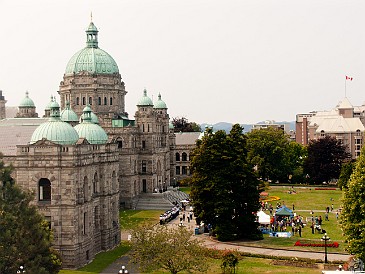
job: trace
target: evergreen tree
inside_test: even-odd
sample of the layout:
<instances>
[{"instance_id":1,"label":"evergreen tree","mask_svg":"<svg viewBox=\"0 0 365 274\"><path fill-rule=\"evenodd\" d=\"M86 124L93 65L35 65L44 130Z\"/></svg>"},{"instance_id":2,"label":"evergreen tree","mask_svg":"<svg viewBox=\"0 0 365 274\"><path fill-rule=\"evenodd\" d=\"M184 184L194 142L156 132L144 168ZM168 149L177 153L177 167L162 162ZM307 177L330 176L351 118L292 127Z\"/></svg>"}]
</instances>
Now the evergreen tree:
<instances>
[{"instance_id":1,"label":"evergreen tree","mask_svg":"<svg viewBox=\"0 0 365 274\"><path fill-rule=\"evenodd\" d=\"M190 195L193 202L195 214L206 224L211 224L213 229L219 240L230 240L240 238L259 238L263 236L257 229L254 212L258 211L260 205L259 202L258 181L253 172L252 165L248 164L247 159L246 138L242 132L243 128L239 125L235 124L228 135L222 130L213 133L212 129L208 128L202 140L198 142L191 161L191 168L193 172L191 183L191 191Z\"/></svg>"},{"instance_id":2,"label":"evergreen tree","mask_svg":"<svg viewBox=\"0 0 365 274\"><path fill-rule=\"evenodd\" d=\"M33 196L16 186L10 176L11 167L5 167L2 161L0 161L0 174L2 182L0 189L0 273L16 273L22 265L27 273L35 273L39 274L54 273L58 273L61 263L59 256L51 247L52 239L52 235L47 223L42 216L37 211L35 206L30 205Z\"/></svg>"},{"instance_id":3,"label":"evergreen tree","mask_svg":"<svg viewBox=\"0 0 365 274\"><path fill-rule=\"evenodd\" d=\"M194 122L189 122L187 118L183 117L174 117L176 118L172 118L172 123L174 126L174 132L200 132L201 130L201 129L200 125Z\"/></svg>"},{"instance_id":4,"label":"evergreen tree","mask_svg":"<svg viewBox=\"0 0 365 274\"><path fill-rule=\"evenodd\" d=\"M365 262L365 206L365 148L363 148L360 157L357 159L354 171L351 176L346 188L344 188L343 209L340 216L341 225L348 247L347 249L350 254L354 254Z\"/></svg>"}]
</instances>

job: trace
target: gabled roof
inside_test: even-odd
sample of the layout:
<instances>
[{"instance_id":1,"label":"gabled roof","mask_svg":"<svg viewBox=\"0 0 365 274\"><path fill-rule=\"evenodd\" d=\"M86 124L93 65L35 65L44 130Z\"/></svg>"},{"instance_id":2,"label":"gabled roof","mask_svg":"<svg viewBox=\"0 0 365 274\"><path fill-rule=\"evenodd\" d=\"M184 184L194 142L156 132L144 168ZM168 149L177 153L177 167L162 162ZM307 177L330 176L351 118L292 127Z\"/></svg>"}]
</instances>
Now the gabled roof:
<instances>
[{"instance_id":1,"label":"gabled roof","mask_svg":"<svg viewBox=\"0 0 365 274\"><path fill-rule=\"evenodd\" d=\"M323 131L326 133L338 133L351 132L355 132L360 129L360 132L364 132L365 128L359 118L345 118L342 116L339 116L335 117L329 117L322 119L321 123L318 123L319 127L316 130L317 134Z\"/></svg>"},{"instance_id":2,"label":"gabled roof","mask_svg":"<svg viewBox=\"0 0 365 274\"><path fill-rule=\"evenodd\" d=\"M346 96L345 98L344 98L340 101L336 107L336 108L341 109L350 109L354 107L352 105Z\"/></svg>"},{"instance_id":3,"label":"gabled roof","mask_svg":"<svg viewBox=\"0 0 365 274\"><path fill-rule=\"evenodd\" d=\"M196 142L199 138L201 133L199 132L178 132L180 133L175 133L176 137L176 145L195 145Z\"/></svg>"}]
</instances>

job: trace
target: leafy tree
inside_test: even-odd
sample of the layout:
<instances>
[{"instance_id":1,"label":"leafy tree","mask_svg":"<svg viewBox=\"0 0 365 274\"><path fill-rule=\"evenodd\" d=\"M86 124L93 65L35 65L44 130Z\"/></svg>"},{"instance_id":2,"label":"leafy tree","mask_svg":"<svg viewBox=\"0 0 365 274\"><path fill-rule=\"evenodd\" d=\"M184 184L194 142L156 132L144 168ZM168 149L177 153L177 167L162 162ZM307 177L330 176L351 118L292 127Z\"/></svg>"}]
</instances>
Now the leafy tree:
<instances>
[{"instance_id":1,"label":"leafy tree","mask_svg":"<svg viewBox=\"0 0 365 274\"><path fill-rule=\"evenodd\" d=\"M204 258L204 249L200 244L199 240L191 237L191 231L189 231L184 227L171 228L163 225L154 226L145 224L136 228L132 232L132 250L131 252L132 262L139 264L142 271L155 271L162 268L174 274L184 271L206 272L207 268L206 260Z\"/></svg>"},{"instance_id":2,"label":"leafy tree","mask_svg":"<svg viewBox=\"0 0 365 274\"><path fill-rule=\"evenodd\" d=\"M33 196L16 186L10 176L11 167L5 167L3 162L0 160L0 174L2 182L0 189L0 273L17 273L20 266L24 266L25 273L37 273L41 274L52 273L58 273L61 263L59 255L51 248L52 236L48 224L38 212L35 206L30 205Z\"/></svg>"},{"instance_id":3,"label":"leafy tree","mask_svg":"<svg viewBox=\"0 0 365 274\"><path fill-rule=\"evenodd\" d=\"M317 140L313 140L309 142L308 149L308 156L305 160L304 165L304 169L305 173L309 175L310 181L312 183L318 183L327 182L335 178L339 178L342 163L343 163L349 160L351 156L347 151L347 147L334 137L326 136Z\"/></svg>"},{"instance_id":4,"label":"leafy tree","mask_svg":"<svg viewBox=\"0 0 365 274\"><path fill-rule=\"evenodd\" d=\"M189 122L187 118L183 117L176 117L172 119L172 123L174 126L174 132L201 132L201 129L200 125L194 122Z\"/></svg>"},{"instance_id":5,"label":"leafy tree","mask_svg":"<svg viewBox=\"0 0 365 274\"><path fill-rule=\"evenodd\" d=\"M338 185L341 190L344 188L347 188L348 181L350 180L350 177L353 172L355 168L355 161L351 161L347 163L344 163L341 168L340 177L339 175Z\"/></svg>"},{"instance_id":6,"label":"leafy tree","mask_svg":"<svg viewBox=\"0 0 365 274\"><path fill-rule=\"evenodd\" d=\"M300 168L302 164L301 162L303 157L304 151L302 146L298 144L289 141L289 136L284 131L269 127L266 129L260 129L251 131L247 135L248 158L251 163L256 166L258 176L264 180L283 181L287 182L290 174L292 176L296 169Z\"/></svg>"},{"instance_id":7,"label":"leafy tree","mask_svg":"<svg viewBox=\"0 0 365 274\"><path fill-rule=\"evenodd\" d=\"M365 200L365 150L363 147L360 157L357 159L354 171L351 176L346 188L344 188L343 209L340 217L341 225L346 242L348 246L347 250L348 250L350 254L355 254L359 258L365 261L365 207L364 208Z\"/></svg>"},{"instance_id":8,"label":"leafy tree","mask_svg":"<svg viewBox=\"0 0 365 274\"><path fill-rule=\"evenodd\" d=\"M206 224L210 224L218 239L223 241L246 237L247 238L259 238L263 236L257 229L257 225L254 214L260 208L258 186L259 182L253 172L253 167L247 161L246 138L242 132L243 128L237 124L232 127L228 136L225 131L220 130L215 133L209 127L205 132L205 134L201 141L197 142L197 146L193 153L191 164L192 176L190 196L194 205L194 213Z\"/></svg>"}]
</instances>

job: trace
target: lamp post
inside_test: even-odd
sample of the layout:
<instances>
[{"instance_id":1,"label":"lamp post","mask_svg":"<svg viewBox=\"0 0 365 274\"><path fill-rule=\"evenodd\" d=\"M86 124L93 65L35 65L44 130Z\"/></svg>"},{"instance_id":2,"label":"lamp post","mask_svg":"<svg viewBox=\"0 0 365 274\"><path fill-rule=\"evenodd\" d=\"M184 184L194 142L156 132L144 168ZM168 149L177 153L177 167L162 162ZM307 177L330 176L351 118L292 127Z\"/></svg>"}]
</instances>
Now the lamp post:
<instances>
[{"instance_id":1,"label":"lamp post","mask_svg":"<svg viewBox=\"0 0 365 274\"><path fill-rule=\"evenodd\" d=\"M119 270L118 274L125 274L129 273L127 269L126 269L124 265L122 265L121 270Z\"/></svg>"},{"instance_id":2,"label":"lamp post","mask_svg":"<svg viewBox=\"0 0 365 274\"><path fill-rule=\"evenodd\" d=\"M25 273L24 266L22 265L18 268L20 269L16 272L19 273Z\"/></svg>"},{"instance_id":3,"label":"lamp post","mask_svg":"<svg viewBox=\"0 0 365 274\"><path fill-rule=\"evenodd\" d=\"M325 261L323 262L328 263L327 254L327 241L331 240L329 239L331 238L327 236L327 233L325 233L325 235L320 239L324 241L325 245Z\"/></svg>"}]
</instances>

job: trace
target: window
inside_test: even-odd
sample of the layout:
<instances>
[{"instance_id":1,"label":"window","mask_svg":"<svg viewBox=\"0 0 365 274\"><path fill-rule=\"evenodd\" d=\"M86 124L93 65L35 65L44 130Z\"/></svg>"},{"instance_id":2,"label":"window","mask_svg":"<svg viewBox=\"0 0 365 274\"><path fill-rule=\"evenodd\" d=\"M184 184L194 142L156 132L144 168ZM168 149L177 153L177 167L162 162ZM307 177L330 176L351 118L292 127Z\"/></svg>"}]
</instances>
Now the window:
<instances>
[{"instance_id":1,"label":"window","mask_svg":"<svg viewBox=\"0 0 365 274\"><path fill-rule=\"evenodd\" d=\"M86 98L84 97L82 97L82 104L85 105L86 105Z\"/></svg>"},{"instance_id":2,"label":"window","mask_svg":"<svg viewBox=\"0 0 365 274\"><path fill-rule=\"evenodd\" d=\"M176 175L180 175L180 166L176 166Z\"/></svg>"},{"instance_id":3,"label":"window","mask_svg":"<svg viewBox=\"0 0 365 274\"><path fill-rule=\"evenodd\" d=\"M100 96L99 98L98 96L98 105L101 105L101 101L102 101Z\"/></svg>"},{"instance_id":4,"label":"window","mask_svg":"<svg viewBox=\"0 0 365 274\"><path fill-rule=\"evenodd\" d=\"M88 101L89 105L92 105L92 97L89 97L89 103Z\"/></svg>"},{"instance_id":5,"label":"window","mask_svg":"<svg viewBox=\"0 0 365 274\"><path fill-rule=\"evenodd\" d=\"M182 154L182 161L187 161L187 155L184 151Z\"/></svg>"},{"instance_id":6,"label":"window","mask_svg":"<svg viewBox=\"0 0 365 274\"><path fill-rule=\"evenodd\" d=\"M78 96L76 99L76 105L79 105L80 104L80 100Z\"/></svg>"},{"instance_id":7,"label":"window","mask_svg":"<svg viewBox=\"0 0 365 274\"><path fill-rule=\"evenodd\" d=\"M178 153L176 153L176 161L180 161L180 154Z\"/></svg>"},{"instance_id":8,"label":"window","mask_svg":"<svg viewBox=\"0 0 365 274\"><path fill-rule=\"evenodd\" d=\"M143 140L142 143L142 149L145 149L146 145L146 141Z\"/></svg>"},{"instance_id":9,"label":"window","mask_svg":"<svg viewBox=\"0 0 365 274\"><path fill-rule=\"evenodd\" d=\"M187 175L187 166L182 166L182 175Z\"/></svg>"},{"instance_id":10,"label":"window","mask_svg":"<svg viewBox=\"0 0 365 274\"><path fill-rule=\"evenodd\" d=\"M94 176L93 187L93 193L97 193L98 191L98 176L96 172Z\"/></svg>"},{"instance_id":11,"label":"window","mask_svg":"<svg viewBox=\"0 0 365 274\"><path fill-rule=\"evenodd\" d=\"M110 99L110 105L113 105L113 100L111 96Z\"/></svg>"},{"instance_id":12,"label":"window","mask_svg":"<svg viewBox=\"0 0 365 274\"><path fill-rule=\"evenodd\" d=\"M104 97L104 105L107 105L107 97Z\"/></svg>"},{"instance_id":13,"label":"window","mask_svg":"<svg viewBox=\"0 0 365 274\"><path fill-rule=\"evenodd\" d=\"M147 128L147 132L150 132L150 125L148 123Z\"/></svg>"},{"instance_id":14,"label":"window","mask_svg":"<svg viewBox=\"0 0 365 274\"><path fill-rule=\"evenodd\" d=\"M41 178L39 181L39 201L51 201L51 182L46 178Z\"/></svg>"},{"instance_id":15,"label":"window","mask_svg":"<svg viewBox=\"0 0 365 274\"><path fill-rule=\"evenodd\" d=\"M322 130L321 129L320 135L321 137L325 137L325 132Z\"/></svg>"},{"instance_id":16,"label":"window","mask_svg":"<svg viewBox=\"0 0 365 274\"><path fill-rule=\"evenodd\" d=\"M147 172L146 161L142 161L142 173L146 173Z\"/></svg>"}]
</instances>

